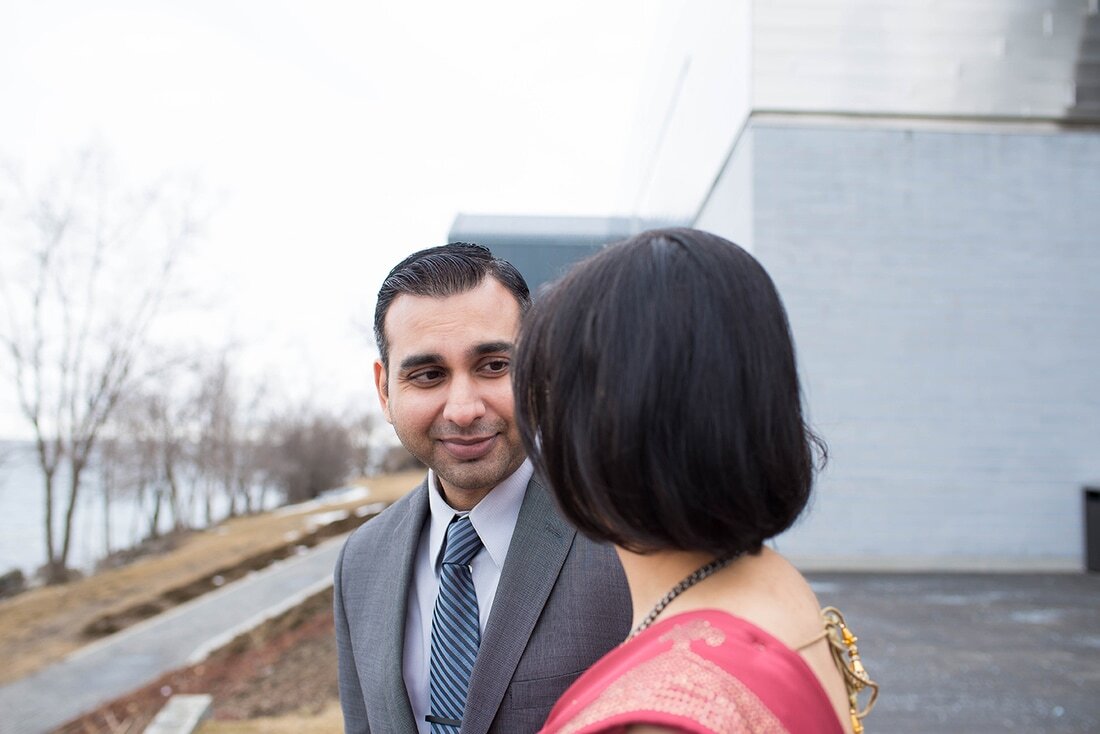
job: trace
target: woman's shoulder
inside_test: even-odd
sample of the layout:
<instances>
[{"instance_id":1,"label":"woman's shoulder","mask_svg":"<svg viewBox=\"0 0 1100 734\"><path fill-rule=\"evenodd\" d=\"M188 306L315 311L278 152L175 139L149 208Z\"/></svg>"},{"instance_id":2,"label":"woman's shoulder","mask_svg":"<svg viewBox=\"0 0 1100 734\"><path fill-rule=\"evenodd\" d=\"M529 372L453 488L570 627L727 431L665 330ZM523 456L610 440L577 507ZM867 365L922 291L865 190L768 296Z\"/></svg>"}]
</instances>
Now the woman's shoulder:
<instances>
[{"instance_id":1,"label":"woman's shoulder","mask_svg":"<svg viewBox=\"0 0 1100 734\"><path fill-rule=\"evenodd\" d=\"M723 609L733 615L756 625L790 647L797 648L809 639L821 633L823 626L820 603L814 591L799 571L781 555L765 547L758 554L746 557L738 564L730 578L730 587L723 596Z\"/></svg>"},{"instance_id":2,"label":"woman's shoulder","mask_svg":"<svg viewBox=\"0 0 1100 734\"><path fill-rule=\"evenodd\" d=\"M779 641L813 673L817 684L827 697L840 721L847 721L847 697L844 682L825 640L826 621L822 614L822 605L805 577L783 556L765 547L757 554L743 558L734 568L722 590L715 590L720 596L722 610L758 627Z\"/></svg>"}]
</instances>

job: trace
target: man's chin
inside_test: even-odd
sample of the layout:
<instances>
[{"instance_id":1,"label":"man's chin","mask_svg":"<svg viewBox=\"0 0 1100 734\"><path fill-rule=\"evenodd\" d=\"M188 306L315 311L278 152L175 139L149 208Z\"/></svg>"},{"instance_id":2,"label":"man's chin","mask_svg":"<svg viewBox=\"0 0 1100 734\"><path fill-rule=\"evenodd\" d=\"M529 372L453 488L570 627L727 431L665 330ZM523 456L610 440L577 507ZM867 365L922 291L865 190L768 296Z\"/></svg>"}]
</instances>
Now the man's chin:
<instances>
[{"instance_id":1,"label":"man's chin","mask_svg":"<svg viewBox=\"0 0 1100 734\"><path fill-rule=\"evenodd\" d=\"M459 462L451 460L443 464L438 464L435 473L443 482L459 491L473 493L493 488L511 474L507 465L498 460L494 461L492 457L487 456L476 460Z\"/></svg>"}]
</instances>

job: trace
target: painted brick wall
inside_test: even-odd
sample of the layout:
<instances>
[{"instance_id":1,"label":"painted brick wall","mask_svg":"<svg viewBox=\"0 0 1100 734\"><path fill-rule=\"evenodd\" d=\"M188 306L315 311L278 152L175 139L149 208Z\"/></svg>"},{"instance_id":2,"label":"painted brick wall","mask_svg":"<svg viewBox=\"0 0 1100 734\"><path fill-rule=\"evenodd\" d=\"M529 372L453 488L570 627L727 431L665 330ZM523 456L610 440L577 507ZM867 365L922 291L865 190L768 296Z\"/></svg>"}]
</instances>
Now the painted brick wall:
<instances>
[{"instance_id":1,"label":"painted brick wall","mask_svg":"<svg viewBox=\"0 0 1100 734\"><path fill-rule=\"evenodd\" d=\"M787 305L795 334L812 421L830 444L831 457L810 513L776 545L806 565L900 565L916 567L1080 568L1083 564L1082 484L1100 481L1100 133L1000 129L913 129L754 121L738 145L751 145L752 250L772 274ZM698 220L716 230L743 192L720 180Z\"/></svg>"}]
</instances>

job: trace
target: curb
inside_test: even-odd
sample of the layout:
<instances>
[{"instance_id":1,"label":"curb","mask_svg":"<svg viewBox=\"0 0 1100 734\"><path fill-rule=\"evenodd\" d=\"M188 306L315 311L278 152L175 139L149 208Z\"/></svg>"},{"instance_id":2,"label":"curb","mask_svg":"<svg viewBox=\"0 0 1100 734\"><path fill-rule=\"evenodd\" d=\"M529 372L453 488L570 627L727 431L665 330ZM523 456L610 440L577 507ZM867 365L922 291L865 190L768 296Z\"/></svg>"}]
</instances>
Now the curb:
<instances>
[{"instance_id":1,"label":"curb","mask_svg":"<svg viewBox=\"0 0 1100 734\"><path fill-rule=\"evenodd\" d=\"M195 729L211 712L212 696L204 694L195 694L189 695L180 694L172 696L146 729L144 734L191 734Z\"/></svg>"}]
</instances>

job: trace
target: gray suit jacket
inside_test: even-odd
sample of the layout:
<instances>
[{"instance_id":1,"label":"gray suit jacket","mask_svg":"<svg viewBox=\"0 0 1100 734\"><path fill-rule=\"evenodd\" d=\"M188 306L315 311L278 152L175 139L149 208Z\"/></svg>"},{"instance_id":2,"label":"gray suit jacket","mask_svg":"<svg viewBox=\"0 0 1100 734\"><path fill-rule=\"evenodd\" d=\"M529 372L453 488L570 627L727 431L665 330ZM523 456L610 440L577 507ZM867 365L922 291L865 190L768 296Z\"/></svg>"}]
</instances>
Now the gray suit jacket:
<instances>
[{"instance_id":1,"label":"gray suit jacket","mask_svg":"<svg viewBox=\"0 0 1100 734\"><path fill-rule=\"evenodd\" d=\"M632 608L624 574L612 547L587 540L560 517L544 487L534 478L528 485L472 675L461 734L523 734L538 731L556 700L576 677L628 635ZM338 647L340 695L347 733L417 734L402 674L406 611L419 535L429 514L426 483L359 528L347 541L335 568L334 611Z\"/></svg>"}]
</instances>

